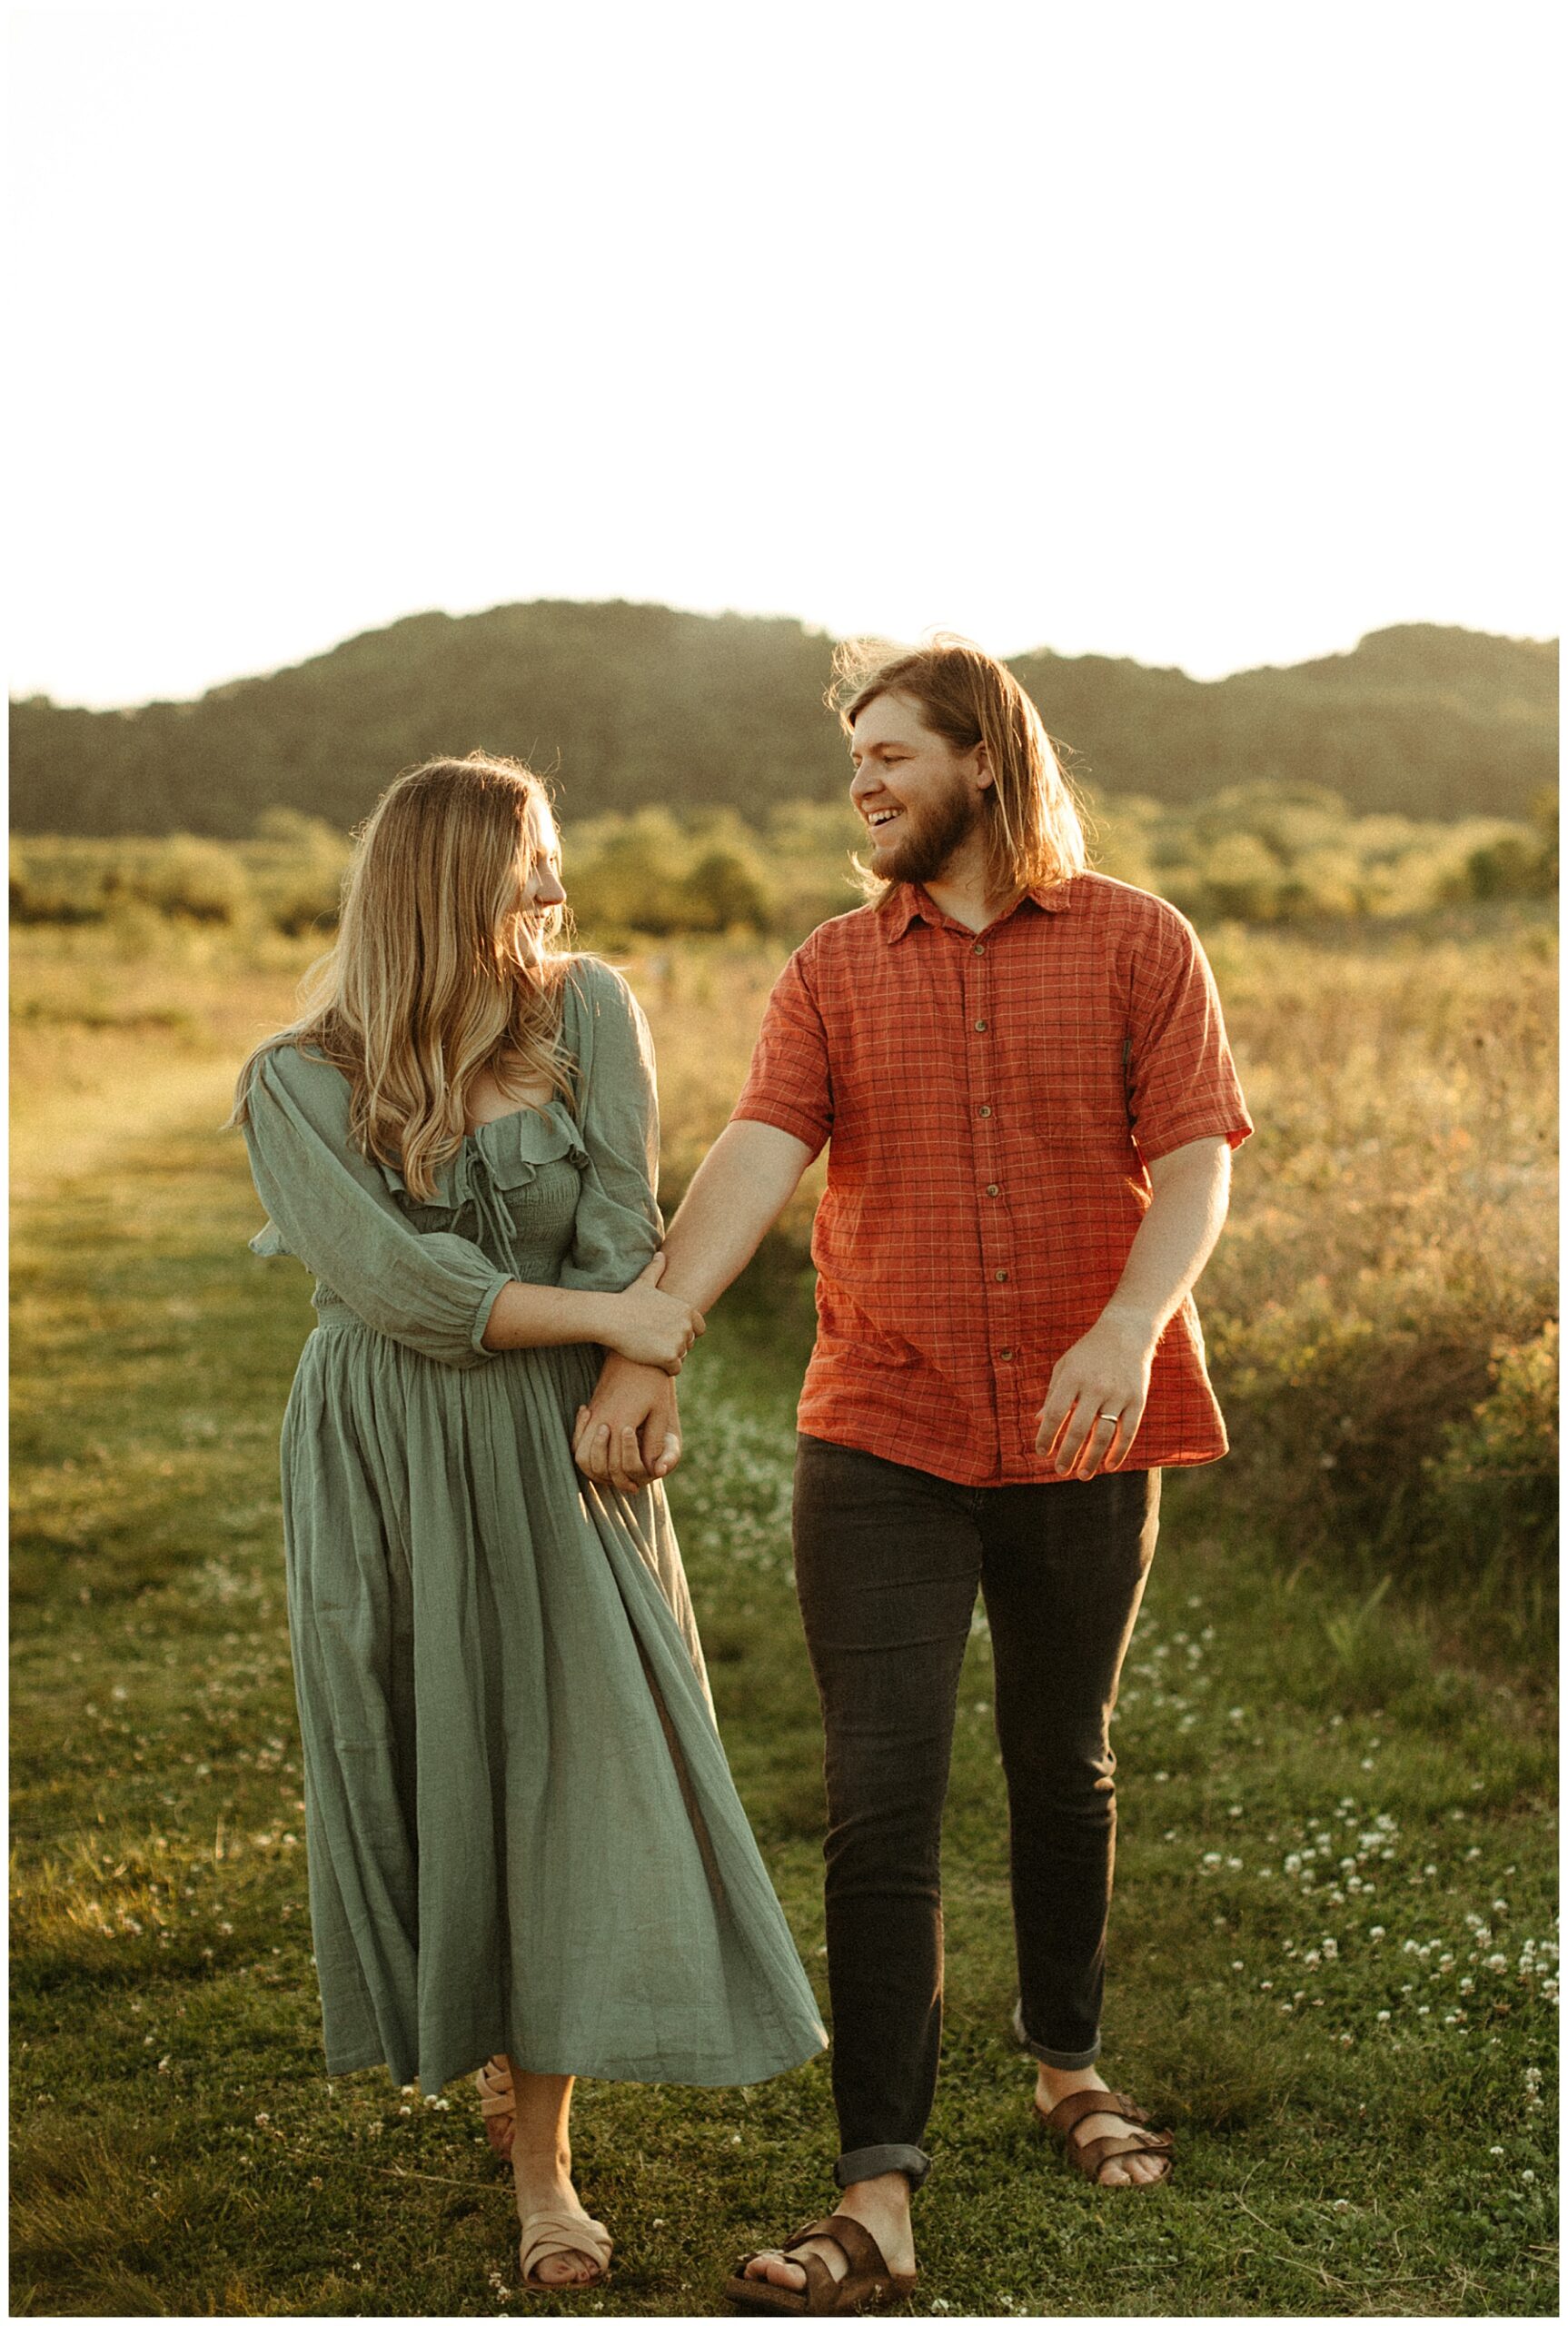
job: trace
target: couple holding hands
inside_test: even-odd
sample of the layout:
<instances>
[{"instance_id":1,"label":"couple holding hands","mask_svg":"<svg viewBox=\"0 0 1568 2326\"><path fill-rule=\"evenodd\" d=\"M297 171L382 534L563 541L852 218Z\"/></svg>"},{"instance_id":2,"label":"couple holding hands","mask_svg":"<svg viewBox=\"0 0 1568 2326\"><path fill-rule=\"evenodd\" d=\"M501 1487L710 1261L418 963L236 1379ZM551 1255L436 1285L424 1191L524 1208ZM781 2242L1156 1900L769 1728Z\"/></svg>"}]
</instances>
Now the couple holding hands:
<instances>
[{"instance_id":1,"label":"couple holding hands","mask_svg":"<svg viewBox=\"0 0 1568 2326\"><path fill-rule=\"evenodd\" d=\"M662 1482L680 1453L673 1381L710 1305L742 1269L825 1144L829 1175L813 1232L819 1327L800 1402L793 1526L799 1599L825 1720L827 1934L839 2145L836 2206L729 2277L733 2301L809 2315L846 2312L908 2292L916 2277L910 2209L937 2075L942 1990L939 1834L960 1667L978 1589L985 1594L1009 1814L1020 2043L1036 2066L1034 2108L1075 2163L1107 2188L1168 2180L1172 2142L1097 2070L1115 1824L1110 1711L1156 1541L1160 1469L1216 1459L1226 1447L1190 1293L1224 1224L1231 1150L1250 1130L1209 969L1190 927L1160 900L1087 870L1080 823L1037 712L1003 665L959 640L885 660L841 658L838 699L867 840L864 906L819 928L788 962L770 998L745 1088L666 1237L657 1207L654 1065L644 1018L617 971L563 946L561 846L543 787L521 764L475 754L399 777L359 836L336 945L302 990L302 1016L246 1061L235 1102L268 1222L253 1248L295 1255L316 1277L315 1312L283 1426L288 1609L304 1754L311 1912L331 2073L381 2064L428 2092L476 2070L491 2143L511 2161L526 2285L558 2291L600 2282L612 2242L573 2191L568 2124L573 2077L729 2086L775 2076L824 2047L817 2007L728 1773Z\"/></svg>"}]
</instances>

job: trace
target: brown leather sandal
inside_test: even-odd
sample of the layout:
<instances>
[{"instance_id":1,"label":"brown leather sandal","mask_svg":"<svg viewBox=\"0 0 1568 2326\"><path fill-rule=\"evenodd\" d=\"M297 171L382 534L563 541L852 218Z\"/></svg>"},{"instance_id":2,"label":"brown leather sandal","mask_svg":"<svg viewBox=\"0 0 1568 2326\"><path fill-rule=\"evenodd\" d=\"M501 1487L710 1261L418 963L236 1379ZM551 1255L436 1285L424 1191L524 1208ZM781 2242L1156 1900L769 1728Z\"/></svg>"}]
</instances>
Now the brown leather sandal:
<instances>
[{"instance_id":1,"label":"brown leather sandal","mask_svg":"<svg viewBox=\"0 0 1568 2326\"><path fill-rule=\"evenodd\" d=\"M1061 2141L1070 2162L1098 2186L1104 2186L1103 2167L1111 2158L1145 2152L1161 2157L1163 2171L1150 2182L1127 2182L1116 2186L1154 2189L1169 2183L1174 2168L1174 2139L1168 2132L1104 2135L1082 2143L1072 2137L1074 2126L1090 2115L1106 2113L1136 2124L1148 2124L1148 2115L1125 2093L1089 2089L1069 2094L1047 2114L1036 2100L1033 2110L1045 2130Z\"/></svg>"},{"instance_id":2,"label":"brown leather sandal","mask_svg":"<svg viewBox=\"0 0 1568 2326\"><path fill-rule=\"evenodd\" d=\"M914 2290L917 2277L890 2271L874 2238L860 2223L841 2212L813 2222L791 2234L779 2248L760 2251L789 2255L812 2239L822 2239L838 2245L849 2264L845 2275L838 2281L819 2255L800 2253L797 2262L807 2277L805 2291L776 2285L768 2280L745 2276L747 2262L759 2256L745 2255L725 2284L724 2291L733 2301L781 2312L817 2316L858 2314L864 2305L908 2297Z\"/></svg>"}]
</instances>

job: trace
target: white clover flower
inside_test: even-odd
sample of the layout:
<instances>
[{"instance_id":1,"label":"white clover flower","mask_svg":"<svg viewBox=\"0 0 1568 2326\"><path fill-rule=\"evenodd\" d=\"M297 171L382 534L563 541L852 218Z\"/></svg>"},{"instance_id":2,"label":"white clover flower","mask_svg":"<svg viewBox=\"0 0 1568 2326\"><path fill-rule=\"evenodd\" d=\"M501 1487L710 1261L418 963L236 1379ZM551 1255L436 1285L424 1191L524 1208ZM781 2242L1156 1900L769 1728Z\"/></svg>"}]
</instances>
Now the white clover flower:
<instances>
[{"instance_id":1,"label":"white clover flower","mask_svg":"<svg viewBox=\"0 0 1568 2326\"><path fill-rule=\"evenodd\" d=\"M1388 2023L1392 2017L1389 2010L1382 2009L1376 2014L1377 2023Z\"/></svg>"},{"instance_id":2,"label":"white clover flower","mask_svg":"<svg viewBox=\"0 0 1568 2326\"><path fill-rule=\"evenodd\" d=\"M1374 1942L1380 1941L1385 1937L1386 1933L1385 1927L1379 1925L1374 1925L1369 1932L1369 1937Z\"/></svg>"}]
</instances>

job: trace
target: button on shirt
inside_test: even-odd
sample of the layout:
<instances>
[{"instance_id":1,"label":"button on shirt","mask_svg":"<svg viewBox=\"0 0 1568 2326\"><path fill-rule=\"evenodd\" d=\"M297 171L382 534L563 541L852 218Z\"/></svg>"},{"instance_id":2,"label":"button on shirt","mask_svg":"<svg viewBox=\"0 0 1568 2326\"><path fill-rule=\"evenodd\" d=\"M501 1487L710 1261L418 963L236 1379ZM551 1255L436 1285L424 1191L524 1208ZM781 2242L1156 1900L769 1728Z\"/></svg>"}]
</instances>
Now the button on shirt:
<instances>
[{"instance_id":1,"label":"button on shirt","mask_svg":"<svg viewBox=\"0 0 1568 2326\"><path fill-rule=\"evenodd\" d=\"M735 1119L767 1122L830 1157L813 1237L819 1330L798 1413L802 1431L969 1486L1054 1478L1033 1440L1054 1364L1096 1321L1115 1289L1152 1192L1146 1165L1195 1140L1220 1137L1237 1147L1252 1128L1236 1076L1212 975L1192 927L1161 899L1088 872L1057 889L1032 890L978 939L916 886L903 883L879 910L868 907L821 925L790 959L773 990ZM1225 1427L1206 1375L1196 1311L1186 1300L1156 1350L1148 1404L1127 1461L1138 1468L1205 1463L1226 1452Z\"/></svg>"}]
</instances>

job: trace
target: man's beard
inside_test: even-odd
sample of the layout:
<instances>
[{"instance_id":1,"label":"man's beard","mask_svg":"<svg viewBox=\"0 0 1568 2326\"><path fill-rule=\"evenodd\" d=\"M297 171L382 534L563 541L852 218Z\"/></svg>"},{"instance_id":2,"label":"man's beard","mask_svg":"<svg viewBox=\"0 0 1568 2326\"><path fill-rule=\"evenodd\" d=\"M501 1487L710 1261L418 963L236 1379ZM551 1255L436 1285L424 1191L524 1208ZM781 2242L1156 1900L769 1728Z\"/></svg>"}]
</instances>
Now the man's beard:
<instances>
[{"instance_id":1,"label":"man's beard","mask_svg":"<svg viewBox=\"0 0 1568 2326\"><path fill-rule=\"evenodd\" d=\"M950 857L974 831L981 818L979 801L960 780L945 800L927 809L917 825L911 810L905 809L906 832L885 851L879 850L873 869L878 877L888 880L924 883L938 878Z\"/></svg>"}]
</instances>

